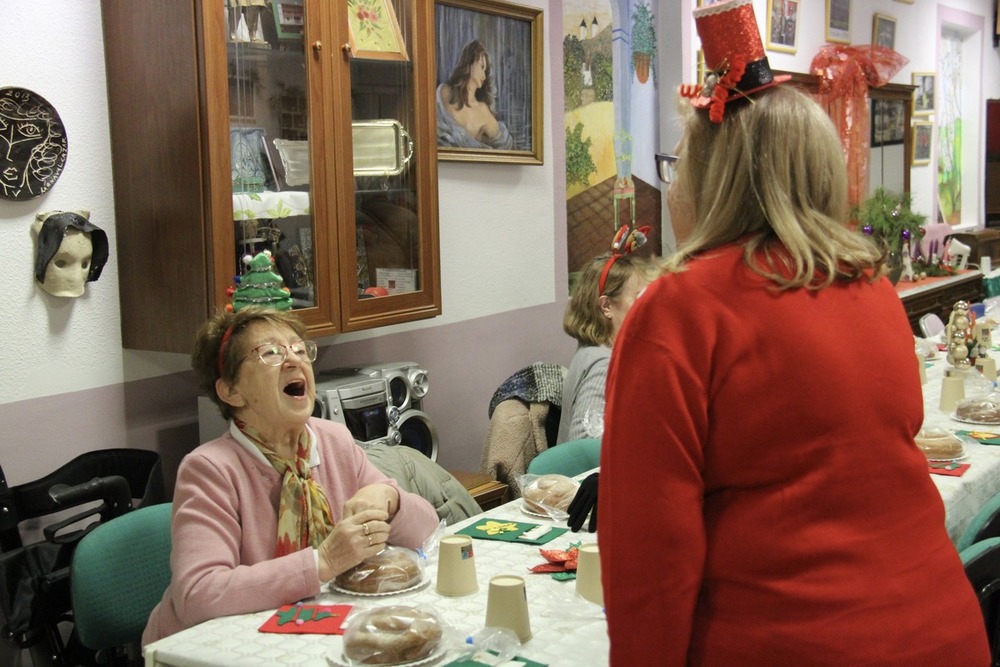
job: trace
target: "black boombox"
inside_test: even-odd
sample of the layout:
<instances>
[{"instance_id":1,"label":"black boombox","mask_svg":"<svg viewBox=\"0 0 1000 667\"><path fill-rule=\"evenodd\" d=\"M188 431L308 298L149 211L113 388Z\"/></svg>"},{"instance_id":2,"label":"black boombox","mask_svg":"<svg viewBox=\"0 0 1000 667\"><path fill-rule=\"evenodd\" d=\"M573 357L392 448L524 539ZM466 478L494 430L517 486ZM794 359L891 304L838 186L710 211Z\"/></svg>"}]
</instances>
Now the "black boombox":
<instances>
[{"instance_id":1,"label":"black boombox","mask_svg":"<svg viewBox=\"0 0 1000 667\"><path fill-rule=\"evenodd\" d=\"M316 378L316 399L315 416L344 423L361 446L366 447L376 444L403 445L416 449L432 460L436 460L438 447L437 431L427 414L422 411L422 403L428 389L427 371L412 362L397 362L357 367L340 368L319 373Z\"/></svg>"},{"instance_id":2,"label":"black boombox","mask_svg":"<svg viewBox=\"0 0 1000 667\"><path fill-rule=\"evenodd\" d=\"M360 367L342 368L317 373L314 416L340 422L346 425L359 445L367 447L377 444L402 445L416 449L436 462L438 451L438 437L436 429L427 414L422 411L422 403L428 389L427 371L412 362L397 362ZM203 395L199 400L199 416L200 442L206 442L226 432L228 425L222 418L216 405Z\"/></svg>"}]
</instances>

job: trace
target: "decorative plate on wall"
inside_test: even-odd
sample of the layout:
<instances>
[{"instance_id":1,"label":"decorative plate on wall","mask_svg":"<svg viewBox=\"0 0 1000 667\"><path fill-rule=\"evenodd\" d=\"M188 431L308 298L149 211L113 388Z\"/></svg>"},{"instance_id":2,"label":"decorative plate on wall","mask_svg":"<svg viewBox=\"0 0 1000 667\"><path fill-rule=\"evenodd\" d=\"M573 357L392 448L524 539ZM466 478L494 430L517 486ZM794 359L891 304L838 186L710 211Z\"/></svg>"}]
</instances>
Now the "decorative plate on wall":
<instances>
[{"instance_id":1,"label":"decorative plate on wall","mask_svg":"<svg viewBox=\"0 0 1000 667\"><path fill-rule=\"evenodd\" d=\"M67 136L58 113L44 98L27 89L12 87L0 88L0 198L19 201L31 199L44 193L56 182L64 167L67 155Z\"/></svg>"}]
</instances>

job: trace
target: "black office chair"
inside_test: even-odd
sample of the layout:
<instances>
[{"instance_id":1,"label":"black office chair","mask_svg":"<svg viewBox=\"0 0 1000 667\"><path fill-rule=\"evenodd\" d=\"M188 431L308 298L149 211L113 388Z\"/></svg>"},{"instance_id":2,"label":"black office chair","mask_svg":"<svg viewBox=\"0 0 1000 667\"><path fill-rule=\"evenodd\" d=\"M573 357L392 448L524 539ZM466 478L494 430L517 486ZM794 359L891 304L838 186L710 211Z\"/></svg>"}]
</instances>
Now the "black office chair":
<instances>
[{"instance_id":1,"label":"black office chair","mask_svg":"<svg viewBox=\"0 0 1000 667\"><path fill-rule=\"evenodd\" d=\"M961 552L961 557L967 576L975 591L979 600L988 637L991 653L991 666L1000 667L1000 537L992 537L975 543Z\"/></svg>"},{"instance_id":2,"label":"black office chair","mask_svg":"<svg viewBox=\"0 0 1000 667\"><path fill-rule=\"evenodd\" d=\"M152 451L122 448L98 450L82 454L41 479L10 487L0 466L0 609L3 613L3 633L21 648L29 650L35 666L92 664L95 655L77 642L72 630L66 643L59 626L73 621L70 588L70 565L77 542L96 526L140 506L166 502L166 497L159 455ZM38 539L36 526L41 526L42 538Z\"/></svg>"}]
</instances>

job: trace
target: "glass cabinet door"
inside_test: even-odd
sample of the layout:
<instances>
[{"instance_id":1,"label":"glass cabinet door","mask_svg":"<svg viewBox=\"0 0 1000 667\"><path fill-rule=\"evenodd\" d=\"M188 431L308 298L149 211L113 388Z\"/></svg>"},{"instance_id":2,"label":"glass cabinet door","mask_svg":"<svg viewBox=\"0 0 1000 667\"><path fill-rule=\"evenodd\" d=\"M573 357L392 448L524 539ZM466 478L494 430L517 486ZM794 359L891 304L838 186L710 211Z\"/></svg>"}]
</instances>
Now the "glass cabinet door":
<instances>
[{"instance_id":1,"label":"glass cabinet door","mask_svg":"<svg viewBox=\"0 0 1000 667\"><path fill-rule=\"evenodd\" d=\"M352 151L350 186L353 192L353 227L340 237L345 250L340 259L346 264L351 256L357 258L353 266L341 266L345 330L367 327L375 323L400 322L399 313L406 312L409 320L441 313L437 272L436 144L433 137L434 106L429 75L433 60L432 17L433 3L414 0L346 0L347 41L344 47L349 79L349 106L342 106L344 119L350 118L349 140Z\"/></svg>"},{"instance_id":2,"label":"glass cabinet door","mask_svg":"<svg viewBox=\"0 0 1000 667\"><path fill-rule=\"evenodd\" d=\"M305 38L310 20L304 0L218 0L226 14L230 152L231 164L234 281L230 290L234 308L255 304L303 309L317 306L316 255L315 201L311 167L310 98L312 48L307 48Z\"/></svg>"}]
</instances>

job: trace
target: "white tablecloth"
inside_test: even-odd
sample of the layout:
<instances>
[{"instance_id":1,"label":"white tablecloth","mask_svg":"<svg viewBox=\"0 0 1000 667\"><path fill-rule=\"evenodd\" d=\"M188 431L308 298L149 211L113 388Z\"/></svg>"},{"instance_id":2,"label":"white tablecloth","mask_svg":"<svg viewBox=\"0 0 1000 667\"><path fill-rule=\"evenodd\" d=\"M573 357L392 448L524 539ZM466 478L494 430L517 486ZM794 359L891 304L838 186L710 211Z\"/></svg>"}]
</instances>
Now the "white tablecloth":
<instances>
[{"instance_id":1,"label":"white tablecloth","mask_svg":"<svg viewBox=\"0 0 1000 667\"><path fill-rule=\"evenodd\" d=\"M946 528L953 542L957 541L968 526L981 506L1000 491L1000 446L984 445L977 442L964 442L966 457L960 462L971 464L969 469L960 477L937 475L931 476L942 497L946 512ZM951 418L951 413L940 410L941 385L945 370L950 367L946 360L940 358L929 363L926 369L928 379L923 388L925 418L924 427L937 426L950 431L967 430L982 430L1000 433L1000 426L978 426L961 423Z\"/></svg>"},{"instance_id":2,"label":"white tablecloth","mask_svg":"<svg viewBox=\"0 0 1000 667\"><path fill-rule=\"evenodd\" d=\"M433 608L456 630L460 639L484 628L488 582L492 576L509 573L524 575L533 637L519 649L519 655L552 666L607 665L609 649L606 621L600 607L576 596L574 581L558 582L546 574L531 574L527 568L544 562L538 546L477 539L473 543L479 591L466 597L446 597L435 593L436 559L428 561L426 572L429 583L415 592L375 598L333 593L324 594L313 601L326 604L343 603L358 605L426 605ZM191 667L289 665L328 667L327 654L339 655L342 637L336 636L261 633L257 630L273 612L265 612L214 619L148 645L145 651L146 666ZM566 525L524 515L519 499L449 528L452 532L488 518ZM571 542L596 542L596 534L567 532L541 548L567 548ZM446 659L434 664L440 665L461 654L452 650Z\"/></svg>"}]
</instances>

